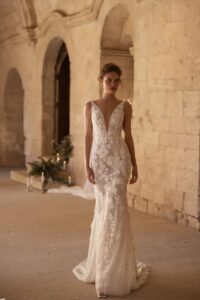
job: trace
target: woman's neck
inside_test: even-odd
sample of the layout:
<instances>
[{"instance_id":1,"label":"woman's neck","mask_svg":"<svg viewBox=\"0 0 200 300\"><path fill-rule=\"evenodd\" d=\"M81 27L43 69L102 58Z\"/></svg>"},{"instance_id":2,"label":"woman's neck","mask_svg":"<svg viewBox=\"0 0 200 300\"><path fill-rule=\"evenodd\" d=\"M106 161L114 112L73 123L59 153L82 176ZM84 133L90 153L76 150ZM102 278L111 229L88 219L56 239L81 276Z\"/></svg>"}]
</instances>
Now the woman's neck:
<instances>
[{"instance_id":1,"label":"woman's neck","mask_svg":"<svg viewBox=\"0 0 200 300\"><path fill-rule=\"evenodd\" d=\"M102 96L102 100L109 101L117 100L117 99L114 94L104 94L103 92Z\"/></svg>"}]
</instances>

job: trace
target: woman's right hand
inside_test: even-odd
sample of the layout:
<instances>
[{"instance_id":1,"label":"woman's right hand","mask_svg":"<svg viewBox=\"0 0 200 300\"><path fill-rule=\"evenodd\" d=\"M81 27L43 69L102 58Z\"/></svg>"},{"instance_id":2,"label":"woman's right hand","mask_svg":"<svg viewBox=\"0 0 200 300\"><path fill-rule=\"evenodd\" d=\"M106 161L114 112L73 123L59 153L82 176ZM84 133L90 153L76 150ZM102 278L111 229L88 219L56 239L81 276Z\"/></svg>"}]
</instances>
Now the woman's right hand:
<instances>
[{"instance_id":1,"label":"woman's right hand","mask_svg":"<svg viewBox=\"0 0 200 300\"><path fill-rule=\"evenodd\" d=\"M87 167L89 168L86 168L86 176L90 183L91 182L93 184L97 183L95 182L94 173L91 167Z\"/></svg>"}]
</instances>

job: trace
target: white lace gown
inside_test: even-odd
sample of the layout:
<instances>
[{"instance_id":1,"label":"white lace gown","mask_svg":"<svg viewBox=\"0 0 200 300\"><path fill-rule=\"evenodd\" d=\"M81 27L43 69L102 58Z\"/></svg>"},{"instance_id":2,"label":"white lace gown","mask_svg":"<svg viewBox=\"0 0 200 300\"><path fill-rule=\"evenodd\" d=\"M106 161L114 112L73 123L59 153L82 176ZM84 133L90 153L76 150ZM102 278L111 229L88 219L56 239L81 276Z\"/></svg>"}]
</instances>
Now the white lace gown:
<instances>
[{"instance_id":1,"label":"white lace gown","mask_svg":"<svg viewBox=\"0 0 200 300\"><path fill-rule=\"evenodd\" d=\"M90 156L90 165L94 172L96 184L94 186L96 200L93 220L91 224L91 231L89 243L88 254L86 258L73 268L73 272L80 281L91 283L95 283L96 291L106 294L119 296L128 294L133 290L137 289L146 282L148 274L150 273L150 267L143 263L136 260L127 202L127 184L129 179L131 168L131 157L127 145L122 137L122 133L124 114L124 101L121 101L113 111L110 117L109 124L107 129L102 111L93 100L91 102L91 107L93 130L93 141Z\"/></svg>"}]
</instances>

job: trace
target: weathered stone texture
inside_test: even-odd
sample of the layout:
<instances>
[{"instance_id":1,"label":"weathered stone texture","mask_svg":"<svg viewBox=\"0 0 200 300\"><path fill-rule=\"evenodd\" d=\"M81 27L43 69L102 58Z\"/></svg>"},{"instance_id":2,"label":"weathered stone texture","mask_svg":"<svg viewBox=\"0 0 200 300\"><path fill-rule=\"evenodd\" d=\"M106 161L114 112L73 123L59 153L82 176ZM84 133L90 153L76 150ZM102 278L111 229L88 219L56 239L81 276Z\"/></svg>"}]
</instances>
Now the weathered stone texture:
<instances>
[{"instance_id":1,"label":"weathered stone texture","mask_svg":"<svg viewBox=\"0 0 200 300\"><path fill-rule=\"evenodd\" d=\"M200 85L197 81L199 77L199 56L200 44L198 44L199 36L195 36L196 25L199 21L198 11L200 7L200 3L196 1L175 1L144 1L135 3L134 17L135 21L134 49L135 57L135 80L134 84L135 94L134 100L135 110L134 114L136 138L137 143L143 146L136 149L143 149L143 159L138 153L139 167L139 173L142 181L141 190L137 192L148 201L148 212L154 214L162 216L184 225L192 226L198 229L198 222L200 201L198 197L199 183L199 165L200 101L199 95ZM154 192L157 191L157 198Z\"/></svg>"}]
</instances>

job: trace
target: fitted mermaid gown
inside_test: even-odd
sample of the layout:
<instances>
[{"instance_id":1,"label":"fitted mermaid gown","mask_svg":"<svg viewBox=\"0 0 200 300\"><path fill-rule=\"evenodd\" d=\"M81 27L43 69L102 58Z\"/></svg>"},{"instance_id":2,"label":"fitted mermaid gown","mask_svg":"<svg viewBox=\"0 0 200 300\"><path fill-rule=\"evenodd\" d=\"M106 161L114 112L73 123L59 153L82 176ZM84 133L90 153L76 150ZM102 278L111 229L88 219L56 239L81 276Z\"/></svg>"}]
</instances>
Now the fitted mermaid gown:
<instances>
[{"instance_id":1,"label":"fitted mermaid gown","mask_svg":"<svg viewBox=\"0 0 200 300\"><path fill-rule=\"evenodd\" d=\"M111 114L107 130L104 117L101 110L94 101L91 101L91 115L93 127L93 140L90 155L90 166L93 170L95 178L94 190L96 199L93 219L91 225L91 230L87 257L71 270L79 280L89 283L95 283L96 291L104 294L117 296L126 295L135 290L145 283L151 268L144 263L140 262L135 259L135 252L128 210L127 197L127 184L129 179L131 168L131 157L127 145L122 137L122 133L124 114L124 101L120 101Z\"/></svg>"}]
</instances>

